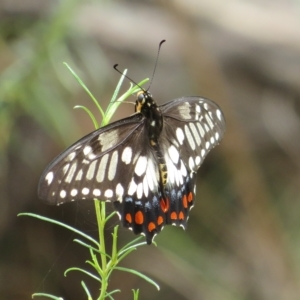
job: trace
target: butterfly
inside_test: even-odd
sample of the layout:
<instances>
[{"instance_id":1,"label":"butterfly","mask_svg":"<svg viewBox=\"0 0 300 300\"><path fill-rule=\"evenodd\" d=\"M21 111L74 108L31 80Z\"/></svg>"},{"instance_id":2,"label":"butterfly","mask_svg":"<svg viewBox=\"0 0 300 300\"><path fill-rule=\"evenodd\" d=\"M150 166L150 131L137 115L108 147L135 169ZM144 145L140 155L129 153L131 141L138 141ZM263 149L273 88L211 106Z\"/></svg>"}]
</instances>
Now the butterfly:
<instances>
[{"instance_id":1,"label":"butterfly","mask_svg":"<svg viewBox=\"0 0 300 300\"><path fill-rule=\"evenodd\" d=\"M196 96L178 98L165 104L158 106L149 91L141 90L137 95L134 114L92 132L85 136L56 157L45 170L40 179L38 190L38 197L50 204L61 204L72 201L79 200L98 199L112 202L124 227L131 229L136 234L145 234L147 244L152 244L154 236L160 232L164 226L170 224L186 228L189 212L194 205L196 192L196 173L209 151L222 140L225 130L225 123L223 114L218 105L211 100Z\"/></svg>"}]
</instances>

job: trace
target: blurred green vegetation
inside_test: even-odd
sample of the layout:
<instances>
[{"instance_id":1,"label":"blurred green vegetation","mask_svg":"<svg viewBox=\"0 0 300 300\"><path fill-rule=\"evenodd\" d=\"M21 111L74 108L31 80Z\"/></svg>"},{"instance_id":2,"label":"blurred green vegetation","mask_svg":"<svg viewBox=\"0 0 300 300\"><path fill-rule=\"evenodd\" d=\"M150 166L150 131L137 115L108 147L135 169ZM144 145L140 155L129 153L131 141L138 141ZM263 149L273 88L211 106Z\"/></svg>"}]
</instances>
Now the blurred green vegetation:
<instances>
[{"instance_id":1,"label":"blurred green vegetation","mask_svg":"<svg viewBox=\"0 0 300 300\"><path fill-rule=\"evenodd\" d=\"M16 218L17 213L28 211L54 218L93 233L96 228L92 203L79 202L56 207L47 206L37 199L36 192L39 176L48 163L63 149L93 129L91 122L84 112L71 109L78 104L93 107L88 97L62 63L66 62L77 72L104 107L111 97L119 77L111 66L118 62L121 68L128 68L130 77L137 81L151 76L158 44L164 37L167 41L162 50L151 90L158 104L185 95L203 95L219 103L227 119L227 130L224 140L208 157L198 173L197 202L191 213L187 232L168 226L156 239L158 247L144 247L126 260L126 266L145 272L159 283L162 288L160 292L137 278L120 273L111 280L111 288L120 288L123 292L114 299L132 299L131 288L140 288L140 299L223 299L234 300L299 299L300 252L299 139L300 88L299 81L300 58L299 11L288 2L275 5L267 1L257 1L250 7L231 0L231 10L227 10L220 1L181 2L145 1L32 1L26 5L20 0L13 0L0 3L0 194L1 198L0 221L0 299L28 299L33 292L47 292L59 295L67 299L84 299L80 284L81 274L63 277L63 271L72 265L83 266L86 253L70 241L75 237L59 228L26 218ZM131 105L123 104L114 118L120 118L133 113ZM122 228L119 237L125 242L132 238L132 233ZM107 231L108 243L111 238L111 227L117 223L115 218Z\"/></svg>"}]
</instances>

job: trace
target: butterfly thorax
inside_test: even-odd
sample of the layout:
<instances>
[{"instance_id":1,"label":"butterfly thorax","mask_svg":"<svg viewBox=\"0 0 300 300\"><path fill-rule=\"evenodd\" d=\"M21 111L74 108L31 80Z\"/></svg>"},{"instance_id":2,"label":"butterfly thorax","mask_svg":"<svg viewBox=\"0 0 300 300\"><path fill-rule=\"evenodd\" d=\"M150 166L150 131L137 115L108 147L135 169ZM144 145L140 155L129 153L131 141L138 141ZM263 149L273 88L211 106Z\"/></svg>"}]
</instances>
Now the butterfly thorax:
<instances>
[{"instance_id":1,"label":"butterfly thorax","mask_svg":"<svg viewBox=\"0 0 300 300\"><path fill-rule=\"evenodd\" d=\"M145 125L148 135L150 146L154 151L158 160L159 166L160 179L160 183L161 187L165 186L167 183L167 168L164 156L163 156L161 148L158 140L163 128L163 117L161 112L155 101L153 100L152 96L149 92L145 91L141 91L138 95L136 102L135 111L142 114L146 119Z\"/></svg>"},{"instance_id":2,"label":"butterfly thorax","mask_svg":"<svg viewBox=\"0 0 300 300\"><path fill-rule=\"evenodd\" d=\"M146 118L146 122L145 123L149 138L157 141L161 133L163 126L163 119L162 114L159 108L156 103L153 99L151 94L147 91L143 91L138 94L138 97L136 101L135 111L140 113Z\"/></svg>"}]
</instances>

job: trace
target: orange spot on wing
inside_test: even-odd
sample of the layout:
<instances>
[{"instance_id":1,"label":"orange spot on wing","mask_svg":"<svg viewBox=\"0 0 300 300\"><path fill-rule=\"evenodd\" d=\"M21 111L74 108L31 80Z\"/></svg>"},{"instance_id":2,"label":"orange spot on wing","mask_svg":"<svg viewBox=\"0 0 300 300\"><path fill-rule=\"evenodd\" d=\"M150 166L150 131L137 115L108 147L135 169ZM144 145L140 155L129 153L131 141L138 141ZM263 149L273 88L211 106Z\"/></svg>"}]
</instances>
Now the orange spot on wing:
<instances>
[{"instance_id":1,"label":"orange spot on wing","mask_svg":"<svg viewBox=\"0 0 300 300\"><path fill-rule=\"evenodd\" d=\"M181 211L179 214L179 218L180 220L184 220L184 213Z\"/></svg>"},{"instance_id":2,"label":"orange spot on wing","mask_svg":"<svg viewBox=\"0 0 300 300\"><path fill-rule=\"evenodd\" d=\"M183 205L184 208L188 208L188 202L187 197L185 194L182 199Z\"/></svg>"},{"instance_id":3,"label":"orange spot on wing","mask_svg":"<svg viewBox=\"0 0 300 300\"><path fill-rule=\"evenodd\" d=\"M188 202L192 202L193 200L193 195L191 191L188 195L188 199L187 197Z\"/></svg>"},{"instance_id":4,"label":"orange spot on wing","mask_svg":"<svg viewBox=\"0 0 300 300\"><path fill-rule=\"evenodd\" d=\"M150 222L148 225L148 231L151 232L156 228L156 224L155 226L154 222Z\"/></svg>"},{"instance_id":5,"label":"orange spot on wing","mask_svg":"<svg viewBox=\"0 0 300 300\"><path fill-rule=\"evenodd\" d=\"M177 218L177 213L176 212L172 212L170 216L172 220L176 220Z\"/></svg>"},{"instance_id":6,"label":"orange spot on wing","mask_svg":"<svg viewBox=\"0 0 300 300\"><path fill-rule=\"evenodd\" d=\"M131 214L127 213L125 217L125 218L128 223L132 223L132 218Z\"/></svg>"},{"instance_id":7,"label":"orange spot on wing","mask_svg":"<svg viewBox=\"0 0 300 300\"><path fill-rule=\"evenodd\" d=\"M135 217L135 223L139 225L143 224L144 221L144 217L142 212L141 211L137 211L139 212L136 212Z\"/></svg>"},{"instance_id":8,"label":"orange spot on wing","mask_svg":"<svg viewBox=\"0 0 300 300\"><path fill-rule=\"evenodd\" d=\"M158 216L157 220L157 224L160 225L163 223L163 217L162 216Z\"/></svg>"},{"instance_id":9,"label":"orange spot on wing","mask_svg":"<svg viewBox=\"0 0 300 300\"><path fill-rule=\"evenodd\" d=\"M166 199L162 198L160 200L160 205L163 212L165 213L169 210L170 204L169 205L169 200L167 197Z\"/></svg>"}]
</instances>

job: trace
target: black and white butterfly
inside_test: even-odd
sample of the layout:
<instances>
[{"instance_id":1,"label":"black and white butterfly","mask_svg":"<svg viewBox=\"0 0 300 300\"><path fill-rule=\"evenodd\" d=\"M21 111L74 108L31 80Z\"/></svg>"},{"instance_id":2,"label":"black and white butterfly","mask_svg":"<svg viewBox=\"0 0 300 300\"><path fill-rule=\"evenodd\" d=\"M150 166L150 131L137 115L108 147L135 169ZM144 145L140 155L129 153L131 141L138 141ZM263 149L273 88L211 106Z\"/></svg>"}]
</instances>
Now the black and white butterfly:
<instances>
[{"instance_id":1,"label":"black and white butterfly","mask_svg":"<svg viewBox=\"0 0 300 300\"><path fill-rule=\"evenodd\" d=\"M151 94L147 91L143 90L138 93L135 108L136 113L97 130L87 135L63 152L46 168L39 182L38 194L40 198L50 204L60 204L77 200L98 199L113 202L114 206L120 217L123 226L132 229L135 234L142 233L146 236L147 243L151 244L153 237L161 231L164 225L172 224L178 226L186 227L189 212L195 201L196 185L196 173L209 151L221 141L225 130L225 124L223 115L219 107L210 100L196 96L179 98L159 106L154 101Z\"/></svg>"}]
</instances>

